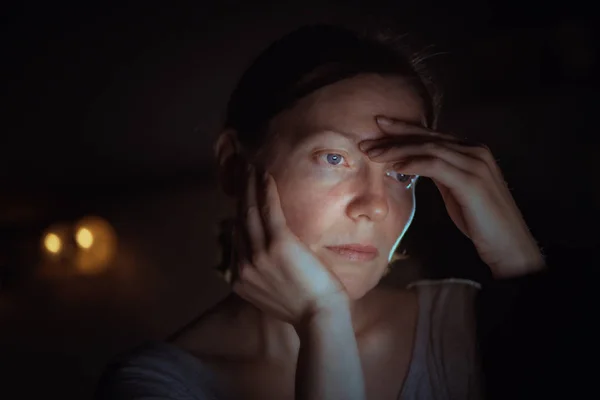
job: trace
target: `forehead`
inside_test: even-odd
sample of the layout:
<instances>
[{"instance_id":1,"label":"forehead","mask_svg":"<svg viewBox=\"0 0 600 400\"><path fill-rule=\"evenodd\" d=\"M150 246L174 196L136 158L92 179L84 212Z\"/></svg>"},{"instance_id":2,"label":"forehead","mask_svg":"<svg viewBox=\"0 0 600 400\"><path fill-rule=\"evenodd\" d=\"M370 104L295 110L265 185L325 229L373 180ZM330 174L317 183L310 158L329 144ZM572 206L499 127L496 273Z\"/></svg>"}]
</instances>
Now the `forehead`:
<instances>
[{"instance_id":1,"label":"forehead","mask_svg":"<svg viewBox=\"0 0 600 400\"><path fill-rule=\"evenodd\" d=\"M337 82L320 89L299 101L296 106L282 114L279 119L274 121L281 129L293 133L299 140L306 139L312 134L329 130L351 133L361 140L380 137L380 132L374 117L379 114L419 125L424 123L424 112L421 99L402 77L385 77L377 75L360 75L355 77Z\"/></svg>"}]
</instances>

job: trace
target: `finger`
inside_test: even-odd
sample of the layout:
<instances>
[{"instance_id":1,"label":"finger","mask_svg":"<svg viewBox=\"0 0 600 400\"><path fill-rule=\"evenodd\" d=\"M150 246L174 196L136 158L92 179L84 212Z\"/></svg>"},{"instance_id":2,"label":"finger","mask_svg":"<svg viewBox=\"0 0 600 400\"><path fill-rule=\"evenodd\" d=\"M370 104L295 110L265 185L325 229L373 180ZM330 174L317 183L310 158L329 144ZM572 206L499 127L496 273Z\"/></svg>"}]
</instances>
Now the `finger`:
<instances>
[{"instance_id":1,"label":"finger","mask_svg":"<svg viewBox=\"0 0 600 400\"><path fill-rule=\"evenodd\" d=\"M260 213L258 199L258 180L256 167L252 166L248 182L246 193L245 227L248 235L249 255L251 260L257 254L263 252L265 248L264 231L262 219Z\"/></svg>"},{"instance_id":2,"label":"finger","mask_svg":"<svg viewBox=\"0 0 600 400\"><path fill-rule=\"evenodd\" d=\"M387 136L382 138L370 140L363 140L359 145L360 150L366 153L377 149L385 151L391 147L397 146L422 145L432 142L437 143L449 143L460 146L460 145L464 146L464 150L478 146L474 142L463 140L455 137L449 138L445 138L440 136L428 135L411 132L407 134Z\"/></svg>"},{"instance_id":3,"label":"finger","mask_svg":"<svg viewBox=\"0 0 600 400\"><path fill-rule=\"evenodd\" d=\"M394 167L398 172L405 174L416 174L427 177L440 182L451 190L455 196L466 199L477 194L473 190L478 186L474 183L482 179L466 170L461 169L440 158L427 156L416 156L405 160L401 163L397 163Z\"/></svg>"},{"instance_id":4,"label":"finger","mask_svg":"<svg viewBox=\"0 0 600 400\"><path fill-rule=\"evenodd\" d=\"M248 251L249 245L249 236L246 227L245 220L247 205L247 195L249 180L251 172L250 167L248 166L243 177L237 205L236 217L234 224L234 239L235 247L238 258L245 259L249 257Z\"/></svg>"},{"instance_id":5,"label":"finger","mask_svg":"<svg viewBox=\"0 0 600 400\"><path fill-rule=\"evenodd\" d=\"M504 185L507 185L502 172L496 160L488 146L484 144L472 145L468 145L466 146L458 144L452 143L445 143L446 146L461 152L466 153L470 155L475 158L481 159L485 162L495 179L500 183Z\"/></svg>"},{"instance_id":6,"label":"finger","mask_svg":"<svg viewBox=\"0 0 600 400\"><path fill-rule=\"evenodd\" d=\"M370 158L374 161L379 162L392 162L409 158L417 156L428 156L441 159L459 169L473 173L485 178L489 177L491 172L486 163L482 160L475 157L469 152L461 152L462 148L454 146L445 142L430 142L419 145L406 145L389 148L381 154L372 156L372 152L368 153Z\"/></svg>"},{"instance_id":7,"label":"finger","mask_svg":"<svg viewBox=\"0 0 600 400\"><path fill-rule=\"evenodd\" d=\"M458 141L465 140L451 134L437 132L422 126L404 121L383 116L377 116L376 119L378 126L386 133L402 135L405 134L419 134L427 136L440 138L442 139Z\"/></svg>"},{"instance_id":8,"label":"finger","mask_svg":"<svg viewBox=\"0 0 600 400\"><path fill-rule=\"evenodd\" d=\"M407 155L414 155L419 145L430 154L440 155L441 149L446 148L465 155L475 160L483 161L485 166L480 163L476 165L470 166L464 164L457 160L452 163L464 169L469 169L473 168L480 173L482 177L487 177L490 175L501 185L508 186L499 167L488 146L484 144L471 141L459 140L448 140L435 138L435 140L428 139L414 140L414 136L401 136L403 137L389 138L380 140L366 151L369 156L374 158L376 157L383 162L397 156L402 156L397 152L390 154L389 150L395 146L400 147L399 152L406 152ZM449 157L444 159L451 161Z\"/></svg>"},{"instance_id":9,"label":"finger","mask_svg":"<svg viewBox=\"0 0 600 400\"><path fill-rule=\"evenodd\" d=\"M290 315L280 303L272 301L272 293L254 285L251 283L243 279L235 282L232 287L232 291L264 312L269 314L273 313L278 318L284 320Z\"/></svg>"},{"instance_id":10,"label":"finger","mask_svg":"<svg viewBox=\"0 0 600 400\"><path fill-rule=\"evenodd\" d=\"M233 241L235 249L235 257L233 261L238 273L238 277L243 266L242 264L247 262L249 258L247 246L243 237L242 236L242 229L241 224L237 223L234 232Z\"/></svg>"},{"instance_id":11,"label":"finger","mask_svg":"<svg viewBox=\"0 0 600 400\"><path fill-rule=\"evenodd\" d=\"M494 176L502 182L504 182L501 172L497 166L493 157L487 146L481 143L464 138L460 138L456 135L440 133L419 125L412 124L407 122L383 116L377 116L376 120L378 124L384 132L402 135L402 139L406 138L408 144L411 140L406 136L409 136L415 132L424 136L441 140L450 147L462 153L471 155L477 158L482 158L488 165ZM367 150L379 145L378 141L376 140L369 143L361 144Z\"/></svg>"},{"instance_id":12,"label":"finger","mask_svg":"<svg viewBox=\"0 0 600 400\"><path fill-rule=\"evenodd\" d=\"M287 226L286 219L282 209L276 183L272 175L266 172L265 179L265 203L262 208L262 215L266 228L268 240L272 240L283 232Z\"/></svg>"}]
</instances>

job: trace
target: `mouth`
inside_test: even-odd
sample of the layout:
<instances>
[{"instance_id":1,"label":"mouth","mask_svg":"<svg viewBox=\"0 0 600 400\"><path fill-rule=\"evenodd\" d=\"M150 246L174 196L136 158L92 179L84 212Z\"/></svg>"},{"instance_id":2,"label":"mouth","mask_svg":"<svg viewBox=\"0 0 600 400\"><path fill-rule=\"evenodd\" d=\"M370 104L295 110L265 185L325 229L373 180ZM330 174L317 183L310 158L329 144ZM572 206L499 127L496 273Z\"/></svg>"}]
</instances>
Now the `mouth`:
<instances>
[{"instance_id":1,"label":"mouth","mask_svg":"<svg viewBox=\"0 0 600 400\"><path fill-rule=\"evenodd\" d=\"M347 244L349 245L333 246L327 246L326 248L335 254L347 260L358 262L365 262L374 260L379 254L378 249L372 246L367 246L359 244Z\"/></svg>"}]
</instances>

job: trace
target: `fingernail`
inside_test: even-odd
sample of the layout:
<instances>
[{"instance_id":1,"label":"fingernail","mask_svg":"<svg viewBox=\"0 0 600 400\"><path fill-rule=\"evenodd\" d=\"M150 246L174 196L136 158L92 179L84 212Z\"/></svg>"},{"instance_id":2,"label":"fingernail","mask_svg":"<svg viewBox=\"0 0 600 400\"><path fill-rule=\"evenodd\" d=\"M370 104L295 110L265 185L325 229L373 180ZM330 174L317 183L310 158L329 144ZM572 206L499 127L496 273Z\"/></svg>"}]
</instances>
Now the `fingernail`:
<instances>
[{"instance_id":1,"label":"fingernail","mask_svg":"<svg viewBox=\"0 0 600 400\"><path fill-rule=\"evenodd\" d=\"M377 116L376 119L376 120L378 124L388 126L393 124L395 122L391 119L386 117L381 116Z\"/></svg>"},{"instance_id":2,"label":"fingernail","mask_svg":"<svg viewBox=\"0 0 600 400\"><path fill-rule=\"evenodd\" d=\"M367 151L373 141L369 140L363 140L359 145L359 149L362 151Z\"/></svg>"},{"instance_id":3,"label":"fingernail","mask_svg":"<svg viewBox=\"0 0 600 400\"><path fill-rule=\"evenodd\" d=\"M376 149L369 150L367 153L369 157L375 157L383 153L386 150L383 148L374 148Z\"/></svg>"}]
</instances>

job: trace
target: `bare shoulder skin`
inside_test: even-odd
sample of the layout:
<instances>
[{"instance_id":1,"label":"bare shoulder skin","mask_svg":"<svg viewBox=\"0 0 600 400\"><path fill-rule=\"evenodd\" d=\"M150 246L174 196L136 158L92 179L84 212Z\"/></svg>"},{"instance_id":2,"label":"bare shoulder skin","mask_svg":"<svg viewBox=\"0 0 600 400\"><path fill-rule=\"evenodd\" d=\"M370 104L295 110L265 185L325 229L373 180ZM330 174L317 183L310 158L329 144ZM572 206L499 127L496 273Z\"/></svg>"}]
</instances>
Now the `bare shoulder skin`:
<instances>
[{"instance_id":1,"label":"bare shoulder skin","mask_svg":"<svg viewBox=\"0 0 600 400\"><path fill-rule=\"evenodd\" d=\"M174 338L173 344L187 351L212 368L240 398L286 398L293 399L295 370L299 343L294 331L271 319L236 295L230 295L210 309ZM397 399L410 364L415 334L418 310L415 291L389 288L375 288L364 297L364 317L355 331L364 373L368 399Z\"/></svg>"}]
</instances>

